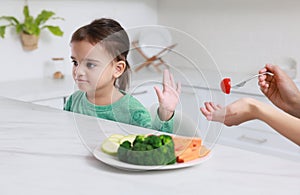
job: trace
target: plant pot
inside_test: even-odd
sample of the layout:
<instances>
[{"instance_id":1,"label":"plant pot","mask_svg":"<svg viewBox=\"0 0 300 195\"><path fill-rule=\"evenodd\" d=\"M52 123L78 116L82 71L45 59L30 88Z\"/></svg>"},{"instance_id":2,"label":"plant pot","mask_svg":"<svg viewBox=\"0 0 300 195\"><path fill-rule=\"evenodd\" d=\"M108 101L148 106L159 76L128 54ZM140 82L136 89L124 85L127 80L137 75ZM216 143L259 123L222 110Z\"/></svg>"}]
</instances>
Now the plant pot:
<instances>
[{"instance_id":1,"label":"plant pot","mask_svg":"<svg viewBox=\"0 0 300 195\"><path fill-rule=\"evenodd\" d=\"M21 35L22 47L23 45L24 50L28 50L29 51L34 50L38 48L38 41L39 37L35 35L30 35L22 32Z\"/></svg>"}]
</instances>

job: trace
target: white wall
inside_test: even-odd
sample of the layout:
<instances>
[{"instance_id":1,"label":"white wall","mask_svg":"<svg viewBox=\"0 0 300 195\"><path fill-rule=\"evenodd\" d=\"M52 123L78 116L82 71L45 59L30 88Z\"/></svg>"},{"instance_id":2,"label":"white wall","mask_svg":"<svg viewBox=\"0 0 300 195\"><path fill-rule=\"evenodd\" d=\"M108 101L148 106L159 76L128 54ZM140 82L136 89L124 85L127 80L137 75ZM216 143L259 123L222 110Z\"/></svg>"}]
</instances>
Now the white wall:
<instances>
[{"instance_id":1,"label":"white wall","mask_svg":"<svg viewBox=\"0 0 300 195\"><path fill-rule=\"evenodd\" d=\"M201 42L211 53L222 71L236 72L255 73L266 63L278 62L282 57L292 57L296 59L299 67L300 61L300 1L296 0L194 0L163 0L158 2L158 18L159 24L176 28L187 32ZM181 46L188 51L189 45ZM196 56L198 51L190 51L195 53Z\"/></svg>"},{"instance_id":2,"label":"white wall","mask_svg":"<svg viewBox=\"0 0 300 195\"><path fill-rule=\"evenodd\" d=\"M68 75L71 71L69 40L71 35L77 28L90 22L94 19L102 17L108 17L118 20L125 29L147 24L157 24L157 1L151 0L89 0L85 1L75 0L29 0L29 8L32 15L36 16L43 9L54 11L56 15L65 18L65 22L57 20L49 22L49 24L58 25L62 28L65 33L63 37L56 37L46 31L42 31L39 43L39 49L32 51L23 51L20 40L13 28L8 29L5 38L0 40L0 56L1 60L0 65L0 81L4 81L43 77L48 75L49 64L52 57L65 57L65 69ZM18 0L12 0L8 1L0 0L0 15L14 16L20 19L24 18L22 13L24 1ZM0 24L5 24L1 20Z\"/></svg>"},{"instance_id":3,"label":"white wall","mask_svg":"<svg viewBox=\"0 0 300 195\"><path fill-rule=\"evenodd\" d=\"M300 65L300 13L298 9L300 5L300 1L294 0L221 0L189 0L185 1L179 0L91 0L84 1L75 0L29 0L30 10L35 17L43 9L53 10L58 16L64 17L66 21L55 21L51 23L60 25L65 33L62 38L54 36L46 31L42 32L38 50L28 52L23 50L18 36L12 29L8 30L5 39L0 39L0 52L1 62L0 81L12 80L45 76L51 57L65 57L66 74L71 71L69 41L71 33L80 26L88 23L95 18L103 17L110 17L118 20L127 29L138 26L157 23L187 32L198 40L207 48L214 58L222 71L254 73L267 62L275 62L279 59L286 56L295 58ZM0 15L14 15L21 19L24 1L16 0L0 0ZM189 44L182 44L182 50L199 56L199 52L192 49Z\"/></svg>"}]
</instances>

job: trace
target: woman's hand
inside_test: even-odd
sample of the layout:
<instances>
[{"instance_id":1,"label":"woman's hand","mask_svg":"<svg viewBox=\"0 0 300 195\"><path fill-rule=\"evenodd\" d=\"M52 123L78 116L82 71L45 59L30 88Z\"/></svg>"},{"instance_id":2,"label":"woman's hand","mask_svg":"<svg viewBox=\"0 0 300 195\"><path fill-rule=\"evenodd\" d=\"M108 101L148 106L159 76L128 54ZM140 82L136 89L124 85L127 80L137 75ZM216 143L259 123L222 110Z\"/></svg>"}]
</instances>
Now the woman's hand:
<instances>
[{"instance_id":1,"label":"woman's hand","mask_svg":"<svg viewBox=\"0 0 300 195\"><path fill-rule=\"evenodd\" d=\"M162 92L156 85L154 88L158 97L159 105L159 109L158 113L160 118L162 121L166 121L170 119L173 115L177 105L179 101L179 96L181 92L181 84L179 83L176 84L174 80L173 75L166 69L163 74L163 88Z\"/></svg>"},{"instance_id":2,"label":"woman's hand","mask_svg":"<svg viewBox=\"0 0 300 195\"><path fill-rule=\"evenodd\" d=\"M264 68L259 71L259 73L263 73L267 71L271 72L275 75L273 76L267 75L263 75L259 77L259 84L261 88L261 90L270 101L275 105L284 111L290 114L299 118L300 118L300 94L299 90L295 84L289 76L277 66L269 64L267 64Z\"/></svg>"},{"instance_id":3,"label":"woman's hand","mask_svg":"<svg viewBox=\"0 0 300 195\"><path fill-rule=\"evenodd\" d=\"M201 107L200 109L203 115L210 121L215 121L223 123L227 126L239 125L240 124L244 122L258 118L259 116L257 112L257 108L256 106L259 102L251 98L242 98L230 104L225 107L221 107L220 105L216 105L212 102L206 102L204 103L205 107Z\"/></svg>"}]
</instances>

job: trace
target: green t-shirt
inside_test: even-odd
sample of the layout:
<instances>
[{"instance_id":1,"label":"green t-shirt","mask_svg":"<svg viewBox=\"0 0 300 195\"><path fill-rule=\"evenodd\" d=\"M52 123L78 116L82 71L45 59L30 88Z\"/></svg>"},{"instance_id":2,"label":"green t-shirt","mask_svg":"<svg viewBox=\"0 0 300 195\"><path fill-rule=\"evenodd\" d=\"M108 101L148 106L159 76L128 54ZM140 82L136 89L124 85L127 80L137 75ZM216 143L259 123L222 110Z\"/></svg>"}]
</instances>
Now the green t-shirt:
<instances>
[{"instance_id":1,"label":"green t-shirt","mask_svg":"<svg viewBox=\"0 0 300 195\"><path fill-rule=\"evenodd\" d=\"M168 121L161 121L158 115L152 120L151 116L149 112L137 99L132 96L128 94L124 94L124 96L119 100L110 105L101 106L90 103L86 97L86 93L82 91L77 91L71 95L68 99L64 107L64 110L82 114L96 117L124 123L143 127L170 133L174 132L173 131L173 117Z\"/></svg>"}]
</instances>

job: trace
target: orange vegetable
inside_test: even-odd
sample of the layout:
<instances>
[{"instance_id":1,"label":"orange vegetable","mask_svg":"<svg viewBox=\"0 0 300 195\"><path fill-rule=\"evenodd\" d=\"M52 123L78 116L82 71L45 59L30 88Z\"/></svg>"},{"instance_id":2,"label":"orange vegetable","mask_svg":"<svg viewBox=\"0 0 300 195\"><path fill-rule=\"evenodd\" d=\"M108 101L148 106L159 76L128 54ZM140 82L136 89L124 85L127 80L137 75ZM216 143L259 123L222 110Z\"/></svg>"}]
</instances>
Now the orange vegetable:
<instances>
[{"instance_id":1,"label":"orange vegetable","mask_svg":"<svg viewBox=\"0 0 300 195\"><path fill-rule=\"evenodd\" d=\"M205 146L201 146L202 142L201 138L187 137L178 136L174 136L173 138L175 149L176 160L179 164L180 163L191 161L196 159L202 157L206 156L209 152L209 148L208 150Z\"/></svg>"},{"instance_id":2,"label":"orange vegetable","mask_svg":"<svg viewBox=\"0 0 300 195\"><path fill-rule=\"evenodd\" d=\"M201 146L200 149L200 153L199 157L202 158L200 157L205 157L208 153L209 155L210 150L204 146Z\"/></svg>"}]
</instances>

